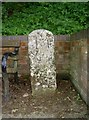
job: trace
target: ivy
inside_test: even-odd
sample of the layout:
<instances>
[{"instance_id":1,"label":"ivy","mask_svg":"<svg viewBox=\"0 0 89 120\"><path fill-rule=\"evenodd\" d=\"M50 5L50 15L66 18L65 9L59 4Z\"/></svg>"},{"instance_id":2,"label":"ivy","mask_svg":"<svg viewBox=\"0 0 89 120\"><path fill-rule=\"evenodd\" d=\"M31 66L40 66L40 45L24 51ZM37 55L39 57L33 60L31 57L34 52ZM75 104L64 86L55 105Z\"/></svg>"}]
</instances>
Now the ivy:
<instances>
[{"instance_id":1,"label":"ivy","mask_svg":"<svg viewBox=\"0 0 89 120\"><path fill-rule=\"evenodd\" d=\"M32 2L24 3L26 2L18 3L13 3L7 2L9 3L2 3L2 34L5 35L18 35L23 34L21 35L28 34L34 30L37 29L46 29L50 30L54 34L71 34L75 32L79 31L83 29L87 29L89 26L89 21L88 23L89 17L89 13L88 6L89 8L89 3L71 2L73 3L63 2L57 2L59 3L53 2Z\"/></svg>"}]
</instances>

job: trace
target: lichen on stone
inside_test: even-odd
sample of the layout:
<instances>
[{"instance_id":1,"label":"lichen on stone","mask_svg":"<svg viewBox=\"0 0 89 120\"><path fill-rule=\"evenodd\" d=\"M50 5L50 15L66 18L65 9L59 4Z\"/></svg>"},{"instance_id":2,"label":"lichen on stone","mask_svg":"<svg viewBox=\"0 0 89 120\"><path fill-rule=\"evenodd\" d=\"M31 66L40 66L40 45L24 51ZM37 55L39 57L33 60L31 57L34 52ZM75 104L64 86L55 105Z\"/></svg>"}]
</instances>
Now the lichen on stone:
<instances>
[{"instance_id":1,"label":"lichen on stone","mask_svg":"<svg viewBox=\"0 0 89 120\"><path fill-rule=\"evenodd\" d=\"M40 85L40 88L48 88L46 87L52 88L56 88L56 71L54 61L55 61L54 54L54 38L53 34L49 31L48 30L40 29L41 30L36 30L30 33L28 37L28 52L31 64L30 63L31 67L31 70L30 68L31 73L31 77L34 78L31 82L32 82L32 86L34 88L33 86L39 87ZM38 82L40 84L37 86Z\"/></svg>"}]
</instances>

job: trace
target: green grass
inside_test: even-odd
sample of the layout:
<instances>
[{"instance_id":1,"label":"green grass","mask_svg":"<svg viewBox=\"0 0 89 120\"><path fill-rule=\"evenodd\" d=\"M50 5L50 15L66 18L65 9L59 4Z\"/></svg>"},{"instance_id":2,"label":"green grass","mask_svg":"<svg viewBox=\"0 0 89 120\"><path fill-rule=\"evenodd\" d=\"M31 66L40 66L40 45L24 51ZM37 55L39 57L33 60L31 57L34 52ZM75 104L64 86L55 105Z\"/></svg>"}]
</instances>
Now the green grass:
<instances>
[{"instance_id":1,"label":"green grass","mask_svg":"<svg viewBox=\"0 0 89 120\"><path fill-rule=\"evenodd\" d=\"M2 6L2 34L5 35L23 35L28 34L34 30L37 29L45 29L49 30L55 34L73 34L71 33L77 32L83 29L87 29L89 26L88 20L89 16L89 9L88 11L89 4L87 3L82 3L78 2L74 3L70 3L66 2L67 3L60 2L56 3L49 2L51 3L44 2L24 3L13 3L7 2L9 3L3 3Z\"/></svg>"}]
</instances>

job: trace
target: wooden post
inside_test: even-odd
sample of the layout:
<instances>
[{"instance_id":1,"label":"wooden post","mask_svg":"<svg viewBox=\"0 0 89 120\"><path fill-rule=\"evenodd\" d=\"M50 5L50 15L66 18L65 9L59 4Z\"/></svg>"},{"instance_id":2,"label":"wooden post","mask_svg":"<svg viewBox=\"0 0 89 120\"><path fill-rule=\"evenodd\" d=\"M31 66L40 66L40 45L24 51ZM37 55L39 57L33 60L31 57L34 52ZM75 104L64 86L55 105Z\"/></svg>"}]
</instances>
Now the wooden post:
<instances>
[{"instance_id":1,"label":"wooden post","mask_svg":"<svg viewBox=\"0 0 89 120\"><path fill-rule=\"evenodd\" d=\"M16 60L18 59L14 60L14 71L15 69L14 79L17 84L19 83L18 80L18 60Z\"/></svg>"},{"instance_id":2,"label":"wooden post","mask_svg":"<svg viewBox=\"0 0 89 120\"><path fill-rule=\"evenodd\" d=\"M4 86L3 85L4 89L4 95L5 101L8 101L9 99L9 84L8 75L5 71L5 73L1 73L3 74L3 78Z\"/></svg>"}]
</instances>

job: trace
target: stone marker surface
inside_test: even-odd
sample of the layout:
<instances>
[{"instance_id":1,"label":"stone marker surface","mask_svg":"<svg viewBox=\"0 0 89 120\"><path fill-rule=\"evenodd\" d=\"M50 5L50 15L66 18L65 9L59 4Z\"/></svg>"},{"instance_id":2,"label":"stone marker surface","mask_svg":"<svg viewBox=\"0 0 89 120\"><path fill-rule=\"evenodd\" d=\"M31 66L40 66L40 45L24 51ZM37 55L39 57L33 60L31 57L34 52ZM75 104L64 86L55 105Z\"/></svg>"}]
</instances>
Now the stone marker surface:
<instances>
[{"instance_id":1,"label":"stone marker surface","mask_svg":"<svg viewBox=\"0 0 89 120\"><path fill-rule=\"evenodd\" d=\"M28 39L28 51L30 62L30 67L31 77L32 91L40 89L40 88L45 89L50 88L55 89L56 87L56 71L55 66L54 62L55 64L54 53L54 37L52 33L50 31L42 29L38 29L40 30L35 30L29 34Z\"/></svg>"}]
</instances>

